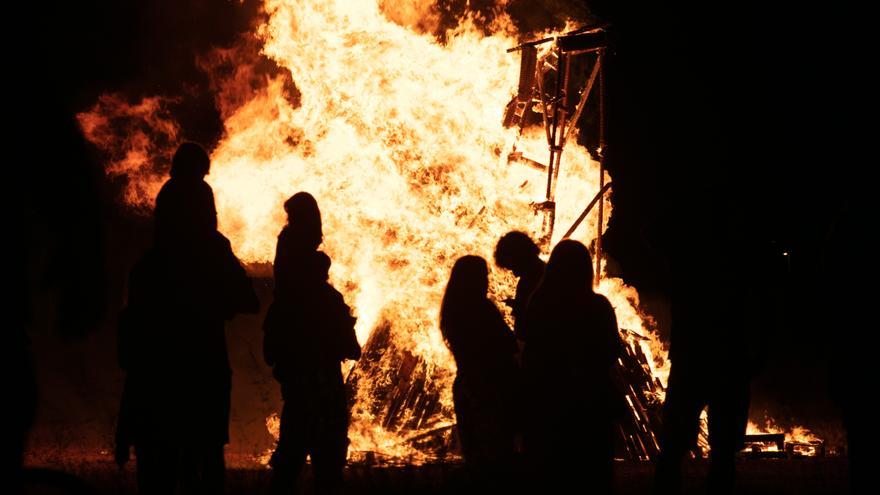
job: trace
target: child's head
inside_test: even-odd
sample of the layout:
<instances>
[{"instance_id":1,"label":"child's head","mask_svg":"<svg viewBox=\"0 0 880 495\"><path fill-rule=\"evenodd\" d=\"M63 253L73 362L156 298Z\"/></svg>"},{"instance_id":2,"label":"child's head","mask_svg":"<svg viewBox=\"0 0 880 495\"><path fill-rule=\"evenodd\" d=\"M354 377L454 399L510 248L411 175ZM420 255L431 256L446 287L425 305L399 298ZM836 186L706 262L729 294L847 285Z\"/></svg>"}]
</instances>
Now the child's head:
<instances>
[{"instance_id":1,"label":"child's head","mask_svg":"<svg viewBox=\"0 0 880 495\"><path fill-rule=\"evenodd\" d=\"M314 257L310 266L309 275L313 280L320 281L327 281L329 277L329 270L331 265L331 261L328 255L321 251L315 251L312 256Z\"/></svg>"},{"instance_id":2,"label":"child's head","mask_svg":"<svg viewBox=\"0 0 880 495\"><path fill-rule=\"evenodd\" d=\"M170 173L172 178L178 178L188 180L202 180L209 173L210 165L210 159L206 151L198 144L191 142L185 142L179 146L173 157Z\"/></svg>"},{"instance_id":3,"label":"child's head","mask_svg":"<svg viewBox=\"0 0 880 495\"><path fill-rule=\"evenodd\" d=\"M288 223L287 227L294 233L294 237L301 243L305 243L309 248L309 250L317 249L322 241L322 224L320 211L317 203L314 197L310 194L306 192L298 192L289 198L284 204L284 208L288 216Z\"/></svg>"}]
</instances>

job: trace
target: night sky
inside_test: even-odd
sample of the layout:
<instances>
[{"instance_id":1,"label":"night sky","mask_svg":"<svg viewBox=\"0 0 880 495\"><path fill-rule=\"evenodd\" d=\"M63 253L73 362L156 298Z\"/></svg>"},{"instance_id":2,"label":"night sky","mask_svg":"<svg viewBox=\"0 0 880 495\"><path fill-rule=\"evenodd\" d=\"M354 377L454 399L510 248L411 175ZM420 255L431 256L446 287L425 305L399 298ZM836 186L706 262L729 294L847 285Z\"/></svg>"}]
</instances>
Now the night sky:
<instances>
[{"instance_id":1,"label":"night sky","mask_svg":"<svg viewBox=\"0 0 880 495\"><path fill-rule=\"evenodd\" d=\"M647 308L655 312L662 332L668 332L668 276L656 233L680 212L715 194L723 194L749 220L746 234L775 254L769 272L742 274L759 284L768 279L785 288L776 333L766 338L767 367L755 382L754 406L817 428L836 417L826 386L825 328L814 311L823 291L818 274L825 262L823 243L840 203L865 185L857 125L864 110L860 48L867 32L856 27L859 16L836 3L807 9L800 4L767 6L767 2L586 2L513 2L509 9L524 27L544 26L560 18L558 13L591 13L611 23L612 50L608 70L608 167L614 180L614 216L605 240L612 269L640 291ZM83 377L81 385L104 373L91 367L114 366L113 349L101 336L113 335L114 311L122 303L124 276L149 239L149 222L125 212L114 202L119 186L104 179L98 155L77 136L71 116L90 107L101 93L113 91L135 96L162 94L185 96L175 110L186 138L210 144L218 140L223 129L204 74L195 66L194 55L213 47L231 45L255 23L257 3L215 0L56 2L25 8L8 19L30 27L32 36L18 35L6 48L26 68L12 77L16 122L13 136L22 152L12 165L26 171L13 198L24 210L19 238L27 240L19 253L30 296L30 312L24 315L31 328L37 361L55 369L41 385L49 399L67 384L50 382L64 370ZM73 335L88 327L96 329L85 341L60 339L50 327L59 320L70 321ZM81 288L71 310L52 304L54 291L68 283ZM67 264L46 266L47 253L62 252ZM117 387L119 372L112 368L110 381L97 386ZM453 13L464 2L442 2Z\"/></svg>"}]
</instances>

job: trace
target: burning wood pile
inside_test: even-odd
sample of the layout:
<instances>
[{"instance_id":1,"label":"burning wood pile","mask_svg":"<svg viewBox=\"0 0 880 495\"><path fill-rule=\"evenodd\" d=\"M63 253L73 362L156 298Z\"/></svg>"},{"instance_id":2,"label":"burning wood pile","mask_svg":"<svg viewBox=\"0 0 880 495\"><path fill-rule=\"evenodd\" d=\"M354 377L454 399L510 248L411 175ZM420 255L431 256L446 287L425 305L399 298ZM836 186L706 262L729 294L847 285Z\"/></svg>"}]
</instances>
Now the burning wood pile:
<instances>
[{"instance_id":1,"label":"burning wood pile","mask_svg":"<svg viewBox=\"0 0 880 495\"><path fill-rule=\"evenodd\" d=\"M796 426L787 432L780 428L771 420L767 420L763 427L751 421L749 422L745 441L746 445L742 452L743 456L751 458L787 458L810 457L822 457L826 455L825 441L804 427Z\"/></svg>"},{"instance_id":2,"label":"burning wood pile","mask_svg":"<svg viewBox=\"0 0 880 495\"><path fill-rule=\"evenodd\" d=\"M547 251L553 238L556 215L556 191L564 148L571 136L577 133L577 124L598 79L601 90L602 58L604 54L604 31L600 28L586 28L563 35L522 44L508 51L522 51L518 92L508 105L503 122L505 127L517 126L519 139L523 137L530 122L543 124L550 156L546 166L526 156L514 146L507 163L523 164L546 175L545 201L531 203L542 219L540 240ZM353 395L366 395L370 399L356 401L354 414L374 418L386 432L392 433L410 448L410 462L414 455L421 460L442 460L458 456L447 402L445 411L440 392L432 385L449 379L447 370L439 370L422 358L400 347L393 338L391 324L386 322L373 330L364 348L364 356L349 375L348 383ZM648 460L657 454L659 447L655 432L660 425L663 384L653 373L653 367L642 347L651 343L649 338L636 331L622 330L625 354L620 358L615 380L629 414L619 426L619 455L632 460ZM597 204L598 210L595 250L597 263L597 274L601 274L601 230L604 222L603 197L611 183L604 184L604 169L599 161L599 190L563 236L570 237ZM568 106L566 95L572 93L572 66L577 55L592 55L591 69L575 106ZM378 453L372 451L354 454L368 462L375 462ZM599 156L603 145L604 124L599 125Z\"/></svg>"},{"instance_id":3,"label":"burning wood pile","mask_svg":"<svg viewBox=\"0 0 880 495\"><path fill-rule=\"evenodd\" d=\"M386 325L374 331L365 346L362 359L349 375L348 386L354 395L365 387L369 388L373 406L369 413L380 420L384 429L397 435L411 449L406 461L436 462L456 459L460 456L453 425L443 409L439 391L431 387L431 367L422 359L396 347L390 336L390 326ZM618 423L617 457L632 460L647 461L658 454L659 446L655 432L660 428L663 385L653 376L646 356L639 346L634 347L624 342L624 353L619 360L614 379L628 412L626 418ZM370 463L395 461L392 456L379 452L352 452L352 461ZM637 334L623 329L624 334L638 339ZM390 359L395 366L383 366L384 362Z\"/></svg>"},{"instance_id":4,"label":"burning wood pile","mask_svg":"<svg viewBox=\"0 0 880 495\"><path fill-rule=\"evenodd\" d=\"M345 0L265 0L266 19L243 44L260 44L259 61L254 50L218 47L217 56L235 68L236 77L211 79L218 109L222 109L224 134L212 151L209 182L215 193L220 230L229 238L237 255L251 266L266 266L273 259L276 237L284 222L283 201L297 190L310 191L321 206L325 233L323 249L333 260L330 278L356 312L358 338L364 345L364 357L347 375L353 395L350 450L353 461L418 463L456 458L451 386L456 368L436 326L441 294L454 259L469 252L490 259L499 236L514 229L533 233L545 250L563 238L577 238L592 248L596 260L597 288L614 306L625 345L615 378L629 416L619 426L618 457L643 461L657 455L662 402L668 367L665 348L653 331L652 319L640 311L637 291L603 272L601 236L611 214L610 178L604 169L603 81L604 31L601 26L545 32L526 44L511 18L501 10L488 25L465 13L441 40L430 31L430 1L411 12L397 11L393 2L352 2ZM140 100L108 93L78 118L84 135L108 155L107 175L124 183L123 203L137 212L148 212L168 170L162 166L185 134L171 115L170 104L182 95L139 95ZM751 453L786 452L789 456L822 454L822 440L777 431L753 431ZM497 302L512 294L514 283L509 274L492 271L490 293ZM278 67L278 74L262 74L254 69L267 59ZM577 123L590 114L595 136L587 136ZM276 414L266 420L271 429L278 427ZM706 444L704 424L700 442Z\"/></svg>"},{"instance_id":5,"label":"burning wood pile","mask_svg":"<svg viewBox=\"0 0 880 495\"><path fill-rule=\"evenodd\" d=\"M432 374L444 372L433 368L423 359L396 345L391 333L391 324L387 323L375 329L364 346L362 356L348 376L347 385L353 398L363 393L369 396L369 401L355 401L354 408L367 408L353 413L358 416L368 415L377 419L383 429L398 438L395 450L407 452L404 456L390 454L387 448L382 451L371 450L351 453L352 461L370 463L390 463L403 461L409 464L450 460L458 457L454 424L449 419L450 411L444 410L440 390L431 384L438 378Z\"/></svg>"},{"instance_id":6,"label":"burning wood pile","mask_svg":"<svg viewBox=\"0 0 880 495\"><path fill-rule=\"evenodd\" d=\"M621 443L630 459L650 458L656 451L656 431L666 374L665 349L653 331L652 321L640 311L637 291L602 271L601 236L611 214L610 178L602 165L603 133L587 148L579 138L579 118L601 108L602 29L544 32L537 42L524 44L515 24L502 9L488 25L467 13L441 39L417 24L402 22L393 2L266 0L266 19L246 42L263 46L258 56L251 50L219 49L240 74L247 74L267 58L279 68L278 74L212 80L217 106L223 109L224 133L212 152L208 181L215 194L219 225L238 257L252 266L271 262L285 215L281 204L295 191L310 191L321 207L325 237L322 249L334 260L329 277L356 312L358 340L364 344L364 357L347 379L354 396L350 433L352 456L417 463L455 455L451 385L456 369L437 327L441 295L453 261L465 253L490 258L499 237L512 229L533 233L547 249L566 236L592 247L600 278L596 287L614 306L628 353L621 361L619 380L633 418L621 427ZM137 212L148 212L168 169L161 166L185 134L171 115L169 103L181 95L140 95L141 101L108 94L78 117L85 136L108 154L107 174L125 185L122 201ZM515 280L508 274L493 269L489 294L497 302L512 294ZM512 46L528 54L525 72L507 50ZM516 104L507 119L501 114L513 95ZM131 129L118 128L121 121L134 122Z\"/></svg>"},{"instance_id":7,"label":"burning wood pile","mask_svg":"<svg viewBox=\"0 0 880 495\"><path fill-rule=\"evenodd\" d=\"M626 421L622 421L618 424L620 445L616 448L618 455L633 460L648 460L659 454L659 443L656 435L662 423L662 398L665 391L661 382L652 375L647 356L642 351L640 346L623 345L625 354L620 358L614 377L618 389L624 397L630 414ZM643 338L634 332L622 331L637 341Z\"/></svg>"}]
</instances>

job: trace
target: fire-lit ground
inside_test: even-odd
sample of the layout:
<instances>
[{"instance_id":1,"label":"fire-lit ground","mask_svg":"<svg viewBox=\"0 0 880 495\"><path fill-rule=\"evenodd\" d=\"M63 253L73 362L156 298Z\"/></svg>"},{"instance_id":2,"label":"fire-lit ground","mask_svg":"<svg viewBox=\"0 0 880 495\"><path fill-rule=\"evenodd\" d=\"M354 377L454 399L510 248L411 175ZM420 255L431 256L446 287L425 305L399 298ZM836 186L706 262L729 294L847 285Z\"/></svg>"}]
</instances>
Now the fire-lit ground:
<instances>
[{"instance_id":1,"label":"fire-lit ground","mask_svg":"<svg viewBox=\"0 0 880 495\"><path fill-rule=\"evenodd\" d=\"M453 421L448 392L453 366L436 328L436 308L450 262L467 251L488 256L498 235L511 228L534 229L530 202L541 198L541 175L503 163L515 133L500 126L501 110L515 86L518 59L503 52L520 39L502 19L485 33L464 22L444 45L383 10L350 11L348 2L330 2L335 9L318 8L325 2L267 2L273 16L259 31L264 54L284 70L235 101L236 77L217 83L224 89L216 97L226 133L213 150L214 169L208 179L216 191L222 229L255 276L264 275L282 219L279 205L288 194L304 188L318 196L325 216L325 249L334 258L333 279L356 310L362 344L386 322L393 326L396 346L432 365L431 388L441 395L443 406L423 424L392 429L381 426L385 404L373 400L380 373L360 387L351 436L360 456L369 449L416 465L426 462L405 442L411 431L430 431ZM131 490L131 468L119 475L107 460L122 376L116 371L109 327L85 345L102 349L94 366L73 369L63 361L38 363L41 374L59 376L40 379L47 397L34 437L31 464L62 467L113 493ZM125 201L135 211L148 210L164 174L152 159L169 151L186 134L163 109L176 95L131 95L126 98L107 93L79 117L84 135L116 159L108 161L108 177L128 179ZM260 317L247 317L232 323L228 336L234 375L231 443L227 450L233 490L259 493L266 476L256 460L273 446L265 420L279 410L278 387L260 358ZM780 486L798 493L824 493L839 490L844 461L837 459L743 461L743 484L778 494ZM353 491L409 491L454 490L462 480L460 467L455 463L394 468L352 468L348 478ZM610 277L599 288L612 299L620 320L630 344L644 352L651 376L663 381L668 362L649 315L643 314L635 290ZM571 146L564 159L557 220L565 228L597 188L596 164L581 146ZM618 464L621 492L643 492L651 477L649 464ZM222 61L246 72L251 62L234 49L220 49L203 59L205 70ZM539 134L525 132L517 147L539 158L546 151ZM499 301L512 287L504 273L493 273L493 296ZM575 237L591 242L598 220L591 216ZM113 128L126 119L137 121L144 134ZM795 438L789 430L758 428L758 432ZM705 467L698 461L688 468L696 480ZM335 22L358 13L360 23ZM353 53L351 47L369 47L370 51ZM89 387L65 387L75 380ZM379 372L396 362L380 363Z\"/></svg>"},{"instance_id":2,"label":"fire-lit ground","mask_svg":"<svg viewBox=\"0 0 880 495\"><path fill-rule=\"evenodd\" d=\"M55 358L43 360L40 369L42 400L38 421L33 432L27 465L33 468L46 468L74 475L102 494L135 493L135 459L121 472L113 463L112 440L121 376L112 366L112 332L108 329L76 348L74 354L84 353L108 361L104 372L84 369L72 374L59 353L50 353L45 342L38 338L43 358L50 354ZM260 357L261 344L260 315L237 318L232 322L227 334L234 374L230 443L226 448L228 493L267 494L268 470L259 464L259 455L272 447L273 441L264 419L281 406L278 386ZM847 487L847 461L845 457L741 459L738 464L739 484L742 493L777 494L823 494L844 493ZM386 467L356 464L349 467L346 474L347 493L461 493L467 482L460 463L450 463ZM616 462L617 491L622 494L650 493L653 468L650 462ZM699 493L707 470L706 461L698 460L685 462L687 493ZM774 426L753 424L749 433L776 432ZM841 442L823 433L831 446ZM260 295L267 298L268 288L263 284ZM79 380L101 386L84 387ZM303 483L310 483L308 473Z\"/></svg>"},{"instance_id":3,"label":"fire-lit ground","mask_svg":"<svg viewBox=\"0 0 880 495\"><path fill-rule=\"evenodd\" d=\"M741 460L738 464L738 493L757 494L804 494L810 495L845 493L848 488L846 459L838 458L763 461ZM404 494L463 493L468 487L467 477L461 464L451 463L401 467L370 467L359 465L348 467L345 474L345 492L352 494ZM95 456L87 460L69 460L62 465L52 464L55 469L61 468L77 476L101 494L121 494L136 493L134 467L119 471L109 455L104 457ZM618 494L648 494L651 490L653 467L648 463L618 462L615 466L615 487ZM246 469L240 468L227 471L227 494L255 494L268 493L268 471L260 468ZM685 464L685 493L705 493L703 484L708 467L705 461L693 461ZM311 473L307 471L300 485L301 491L307 491L311 484ZM32 479L45 479L45 473L33 472ZM584 480L584 493L588 492L589 480ZM53 493L34 489L31 493Z\"/></svg>"},{"instance_id":4,"label":"fire-lit ground","mask_svg":"<svg viewBox=\"0 0 880 495\"><path fill-rule=\"evenodd\" d=\"M134 458L122 472L114 464L112 454L113 430L121 380L117 371L111 367L99 375L70 373L61 358L45 361L40 368L43 401L38 421L32 435L27 465L33 468L45 468L74 475L103 494L135 493L135 465ZM268 470L259 464L259 455L272 447L273 440L265 424L265 417L280 409L280 393L268 367L260 359L261 340L260 315L237 318L231 323L228 333L234 376L230 442L226 449L228 493L267 493ZM739 483L743 493L841 494L846 489L847 462L845 457L787 459L740 459L739 464ZM347 493L461 493L467 482L460 463L450 463L401 466L366 466L360 463L349 466L346 475ZM620 494L649 493L653 470L650 462L616 462L616 484ZM698 460L684 463L688 493L699 493L707 470L706 461ZM104 347L113 348L104 332L83 345L98 348L100 341L107 341ZM112 353L77 348L76 352L113 360ZM90 395L84 394L79 379L102 386L89 388ZM56 372L66 372L64 381L46 376ZM268 287L262 286L262 296L267 297ZM310 483L308 473L303 483ZM775 431L766 424L764 430Z\"/></svg>"},{"instance_id":5,"label":"fire-lit ground","mask_svg":"<svg viewBox=\"0 0 880 495\"><path fill-rule=\"evenodd\" d=\"M284 221L281 205L290 194L305 189L317 198L322 210L325 234L323 248L333 259L331 279L355 311L359 341L375 350L353 372L352 446L355 451L426 462L447 454L445 433L453 423L450 387L455 367L437 328L437 309L450 266L459 255L478 254L490 259L495 242L506 230L525 230L537 238L544 234L534 204L544 199L545 174L507 160L511 150L540 162L548 152L544 133L534 124L519 131L502 125L502 111L517 87L519 56L505 51L524 39L563 33L580 24L576 19L548 32L521 33L499 0L495 18L481 29L473 13L465 13L439 37L419 21L429 19L433 1L416 1L414 11L386 2L320 2L305 0L265 1L266 17L234 46L192 55L211 81L216 106L223 120L224 134L212 151L212 169L207 179L216 194L220 227L253 276L265 275L274 252L275 238ZM123 95L108 89L91 108L77 115L84 136L104 154L106 175L124 184L123 202L128 209L147 215L167 171L161 165L187 133L170 109L177 95ZM597 289L611 300L632 359L621 367L640 376L625 378L637 431L647 432L637 443L647 448L631 450L632 457L647 458L658 448L653 433L669 363L653 317L642 309L637 291L606 272ZM605 175L577 135L564 150L555 194L553 242L557 242L586 204L612 176ZM260 367L259 334L242 344L231 331L230 352L248 351L243 360L247 367L261 369L259 380L242 383L232 394L257 384L262 391L273 384ZM612 214L611 199L605 196L602 220L595 208L571 236L591 245ZM490 295L496 302L512 295L511 274L492 268ZM259 430L277 409L267 408L261 420L247 419L248 430ZM271 62L278 70L272 75L253 73L258 62ZM427 448L416 448L407 441L417 437L431 439ZM271 402L272 392L248 399L260 405Z\"/></svg>"},{"instance_id":6,"label":"fire-lit ground","mask_svg":"<svg viewBox=\"0 0 880 495\"><path fill-rule=\"evenodd\" d=\"M507 162L510 151L539 160L547 154L546 134L536 125L520 130L503 126L502 113L517 86L520 58L505 51L522 39L510 17L502 11L482 30L471 13L462 15L443 41L407 22L424 11L405 13L384 2L266 1L266 18L239 47L215 50L199 59L208 74L219 60L248 75L259 57L246 49L256 42L262 46L260 53L278 67L279 74L242 90L237 77L216 79L215 100L224 121L224 135L211 152L211 172L206 178L215 193L219 227L252 275L260 276L273 258L277 233L284 224L283 200L301 189L313 194L321 207L324 236L322 248L334 261L329 275L357 316L356 330L366 356L352 373L353 405L350 432L353 450L424 462L447 455L448 429L453 423L451 388L455 365L437 327L437 310L452 263L463 254L475 254L490 259L496 242L506 231L522 230L537 238L547 234L534 204L545 201L547 173ZM168 110L169 96L141 96L136 103L109 92L77 117L84 136L105 155L107 177L125 179L124 207L147 214L168 171L156 167L181 142L183 131ZM641 310L637 291L619 279L605 274L597 287L614 305L622 337L641 361L635 367L648 378L641 402L659 403L668 370L665 346L659 339L652 318ZM610 177L575 136L562 152L554 194L552 243L557 242ZM570 235L590 245L600 228L606 228L613 208L607 194ZM512 274L491 267L489 295L498 302L513 295ZM421 449L411 443L413 438L425 438L430 445ZM551 33L560 34L578 25L573 21Z\"/></svg>"}]
</instances>

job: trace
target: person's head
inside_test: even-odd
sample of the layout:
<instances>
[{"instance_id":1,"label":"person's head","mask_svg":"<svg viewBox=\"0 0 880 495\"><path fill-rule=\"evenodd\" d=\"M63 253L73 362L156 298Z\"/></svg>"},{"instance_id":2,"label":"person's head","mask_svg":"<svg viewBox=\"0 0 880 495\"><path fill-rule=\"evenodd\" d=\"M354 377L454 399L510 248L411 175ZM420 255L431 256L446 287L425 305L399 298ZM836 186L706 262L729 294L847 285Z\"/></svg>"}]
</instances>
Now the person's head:
<instances>
[{"instance_id":1,"label":"person's head","mask_svg":"<svg viewBox=\"0 0 880 495\"><path fill-rule=\"evenodd\" d=\"M210 166L210 160L208 154L199 144L191 142L185 142L178 147L173 157L170 173L171 177L173 178L202 180L209 172Z\"/></svg>"},{"instance_id":2,"label":"person's head","mask_svg":"<svg viewBox=\"0 0 880 495\"><path fill-rule=\"evenodd\" d=\"M322 251L316 251L313 255L313 262L310 267L311 275L315 281L319 281L323 282L329 280L329 270L331 266L331 260L329 256Z\"/></svg>"},{"instance_id":3,"label":"person's head","mask_svg":"<svg viewBox=\"0 0 880 495\"><path fill-rule=\"evenodd\" d=\"M217 228L217 216L212 188L201 180L187 185L166 183L156 200L154 216L156 241L162 244L188 242L200 238L205 238L215 232Z\"/></svg>"},{"instance_id":4,"label":"person's head","mask_svg":"<svg viewBox=\"0 0 880 495\"><path fill-rule=\"evenodd\" d=\"M441 329L445 328L450 318L454 318L461 311L465 308L469 308L472 304L485 300L488 289L488 269L486 261L479 256L467 255L458 259L453 266L445 291L441 307Z\"/></svg>"},{"instance_id":5,"label":"person's head","mask_svg":"<svg viewBox=\"0 0 880 495\"><path fill-rule=\"evenodd\" d=\"M501 237L496 246L494 256L496 264L502 268L508 269L513 271L515 275L520 276L525 269L530 266L540 253L540 249L528 235L519 231L512 231Z\"/></svg>"},{"instance_id":6,"label":"person's head","mask_svg":"<svg viewBox=\"0 0 880 495\"><path fill-rule=\"evenodd\" d=\"M323 237L321 215L318 205L314 197L310 194L306 192L298 192L289 198L283 205L288 217L288 225L296 236L302 241L310 245L315 249L321 244Z\"/></svg>"},{"instance_id":7,"label":"person's head","mask_svg":"<svg viewBox=\"0 0 880 495\"><path fill-rule=\"evenodd\" d=\"M585 291L592 291L593 279L593 268L590 253L586 246L577 241L566 239L557 244L552 251L547 265L542 284L546 290L560 291L556 293L576 294Z\"/></svg>"}]
</instances>

